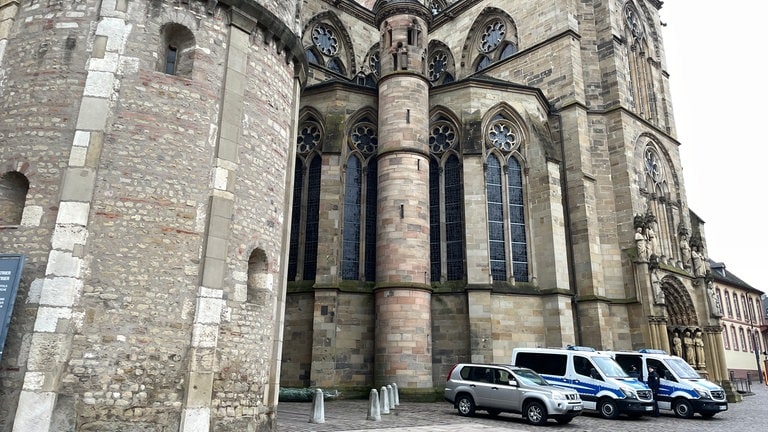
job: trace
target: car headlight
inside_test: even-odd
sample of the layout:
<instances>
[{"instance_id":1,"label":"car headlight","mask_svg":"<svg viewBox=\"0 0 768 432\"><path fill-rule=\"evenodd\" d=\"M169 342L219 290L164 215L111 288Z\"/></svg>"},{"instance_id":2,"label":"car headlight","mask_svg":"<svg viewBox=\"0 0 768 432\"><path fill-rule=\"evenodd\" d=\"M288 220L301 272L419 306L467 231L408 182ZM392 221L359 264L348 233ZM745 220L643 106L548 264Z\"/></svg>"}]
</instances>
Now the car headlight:
<instances>
[{"instance_id":1,"label":"car headlight","mask_svg":"<svg viewBox=\"0 0 768 432\"><path fill-rule=\"evenodd\" d=\"M696 391L699 395L701 398L708 399L712 399L712 398L709 392L705 390L696 388Z\"/></svg>"},{"instance_id":2,"label":"car headlight","mask_svg":"<svg viewBox=\"0 0 768 432\"><path fill-rule=\"evenodd\" d=\"M637 393L634 389L627 387L622 387L621 390L624 394L626 398L634 399L638 399Z\"/></svg>"},{"instance_id":3,"label":"car headlight","mask_svg":"<svg viewBox=\"0 0 768 432\"><path fill-rule=\"evenodd\" d=\"M555 400L565 400L567 399L563 393L557 391L553 391L552 394L552 399Z\"/></svg>"}]
</instances>

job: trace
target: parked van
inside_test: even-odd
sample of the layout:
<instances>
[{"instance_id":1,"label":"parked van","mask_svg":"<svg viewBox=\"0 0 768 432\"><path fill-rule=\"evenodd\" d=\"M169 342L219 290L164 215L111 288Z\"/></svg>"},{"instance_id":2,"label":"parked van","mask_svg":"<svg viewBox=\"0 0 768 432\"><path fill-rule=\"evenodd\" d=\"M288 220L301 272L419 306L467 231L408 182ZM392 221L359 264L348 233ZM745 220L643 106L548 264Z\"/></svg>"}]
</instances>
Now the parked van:
<instances>
[{"instance_id":1,"label":"parked van","mask_svg":"<svg viewBox=\"0 0 768 432\"><path fill-rule=\"evenodd\" d=\"M629 376L613 358L606 354L602 354L591 348L570 346L565 348L517 348L513 350L511 363L516 366L530 368L537 372L551 384L572 389L579 393L585 409L596 411L604 418L614 419L623 414L634 417L652 414L653 408L652 392L645 383Z\"/></svg>"},{"instance_id":2,"label":"parked van","mask_svg":"<svg viewBox=\"0 0 768 432\"><path fill-rule=\"evenodd\" d=\"M462 363L454 366L448 374L444 391L444 398L453 404L461 416L473 416L476 410L485 410L492 418L503 412L520 413L530 423L536 425L545 425L550 418L561 424L567 424L575 417L581 414L583 406L577 392L553 386L531 369L515 367L508 365L478 364L467 364Z\"/></svg>"},{"instance_id":3,"label":"parked van","mask_svg":"<svg viewBox=\"0 0 768 432\"><path fill-rule=\"evenodd\" d=\"M624 370L630 370L634 365L641 373L641 379L647 382L648 366L653 367L660 377L660 386L657 396L657 401L660 409L673 411L675 416L683 418L691 418L695 412L706 418L727 410L728 406L725 392L722 387L703 378L682 358L668 354L662 350L655 350L646 349L637 351L626 351L606 352L618 362Z\"/></svg>"}]
</instances>

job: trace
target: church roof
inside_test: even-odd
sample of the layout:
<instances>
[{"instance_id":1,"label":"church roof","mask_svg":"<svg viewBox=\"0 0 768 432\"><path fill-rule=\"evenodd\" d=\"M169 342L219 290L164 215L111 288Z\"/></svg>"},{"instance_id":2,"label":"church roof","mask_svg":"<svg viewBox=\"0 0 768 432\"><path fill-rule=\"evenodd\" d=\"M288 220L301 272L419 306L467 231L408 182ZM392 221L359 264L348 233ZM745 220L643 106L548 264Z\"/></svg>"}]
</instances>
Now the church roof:
<instances>
[{"instance_id":1,"label":"church roof","mask_svg":"<svg viewBox=\"0 0 768 432\"><path fill-rule=\"evenodd\" d=\"M710 259L709 260L711 272L715 281L727 284L747 290L762 294L762 291L753 287L726 269L725 263L721 262L717 262Z\"/></svg>"}]
</instances>

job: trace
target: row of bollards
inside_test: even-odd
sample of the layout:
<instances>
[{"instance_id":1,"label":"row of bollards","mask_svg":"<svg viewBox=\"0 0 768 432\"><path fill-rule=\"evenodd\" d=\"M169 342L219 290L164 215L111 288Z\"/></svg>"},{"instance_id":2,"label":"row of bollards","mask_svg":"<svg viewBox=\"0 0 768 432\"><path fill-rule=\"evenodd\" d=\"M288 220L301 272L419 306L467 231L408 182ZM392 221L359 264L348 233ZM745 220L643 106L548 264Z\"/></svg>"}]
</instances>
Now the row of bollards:
<instances>
[{"instance_id":1,"label":"row of bollards","mask_svg":"<svg viewBox=\"0 0 768 432\"><path fill-rule=\"evenodd\" d=\"M369 404L367 420L376 421L381 421L381 414L389 414L400 404L397 384L392 384L381 387L380 393L375 389L371 389L369 396ZM322 389L316 389L312 404L312 411L309 423L325 423L324 412L324 395Z\"/></svg>"}]
</instances>

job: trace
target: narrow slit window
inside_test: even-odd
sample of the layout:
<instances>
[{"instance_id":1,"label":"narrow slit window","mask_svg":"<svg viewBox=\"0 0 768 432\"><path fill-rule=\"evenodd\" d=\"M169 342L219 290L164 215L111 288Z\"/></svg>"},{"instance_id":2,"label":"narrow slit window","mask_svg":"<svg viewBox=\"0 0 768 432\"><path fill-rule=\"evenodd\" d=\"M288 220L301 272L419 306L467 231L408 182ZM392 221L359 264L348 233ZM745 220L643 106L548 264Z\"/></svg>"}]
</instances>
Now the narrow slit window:
<instances>
[{"instance_id":1,"label":"narrow slit window","mask_svg":"<svg viewBox=\"0 0 768 432\"><path fill-rule=\"evenodd\" d=\"M178 50L176 47L169 45L166 51L166 63L165 72L166 74L175 75L176 73L176 69Z\"/></svg>"}]
</instances>

